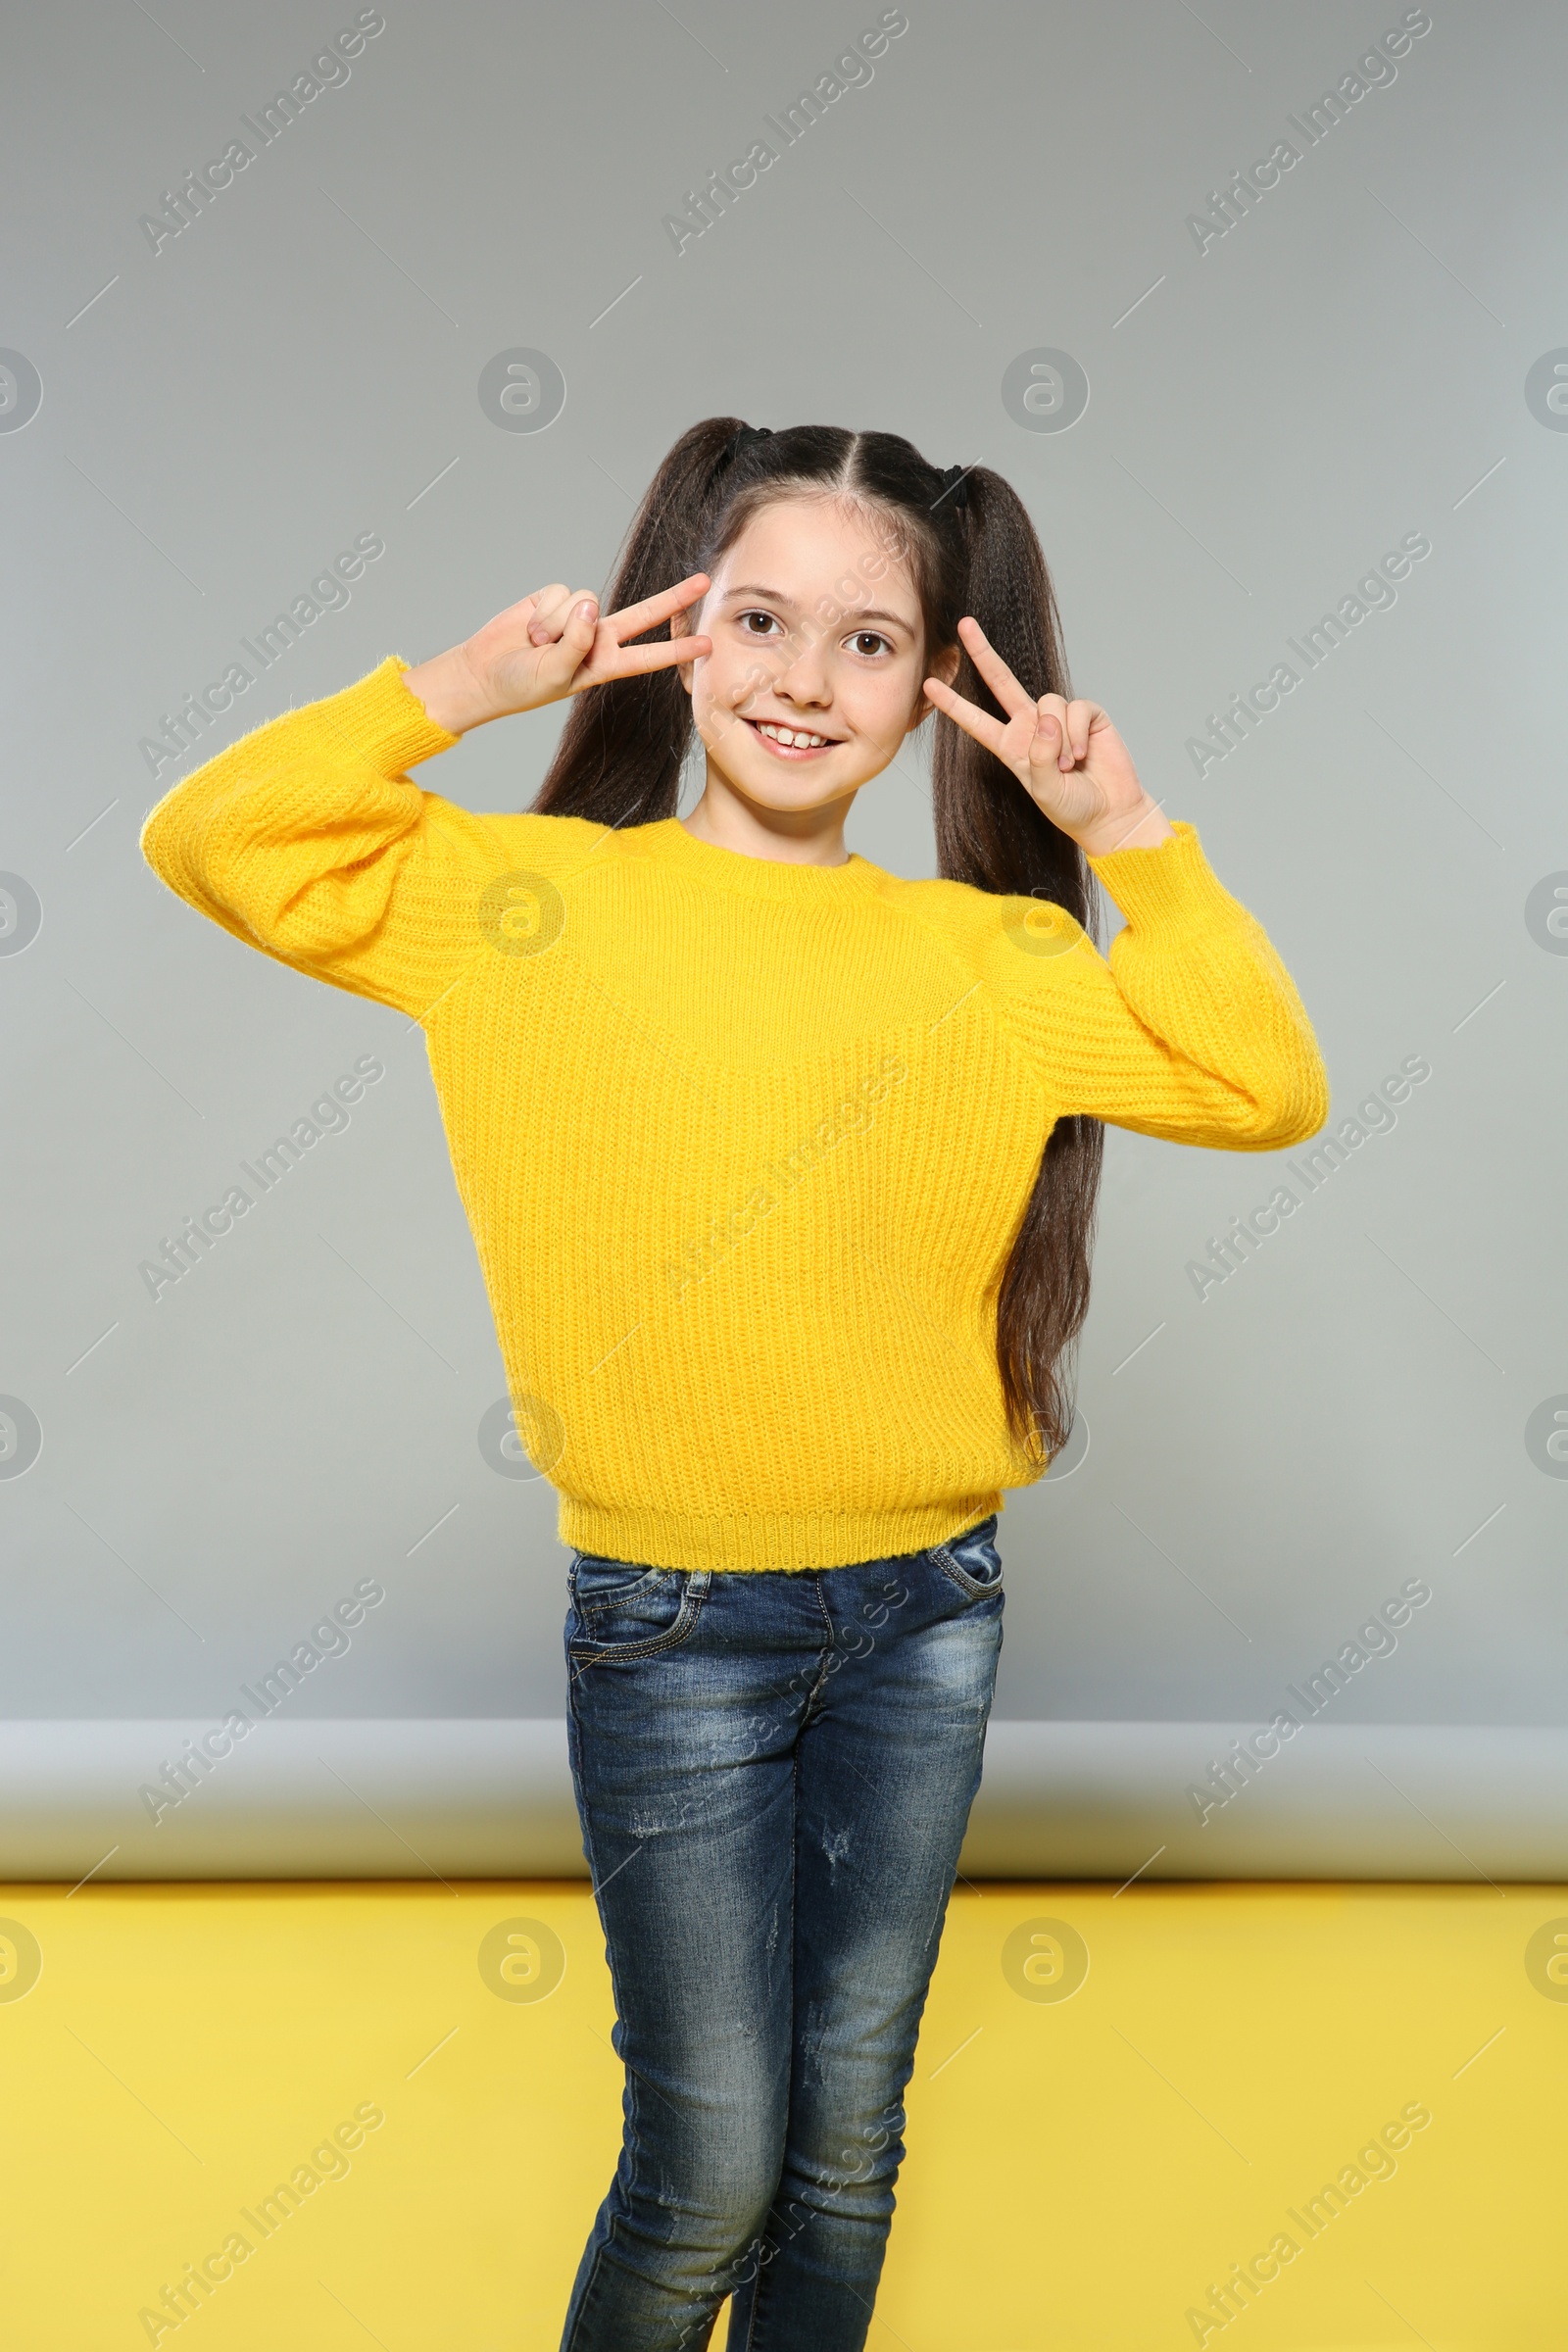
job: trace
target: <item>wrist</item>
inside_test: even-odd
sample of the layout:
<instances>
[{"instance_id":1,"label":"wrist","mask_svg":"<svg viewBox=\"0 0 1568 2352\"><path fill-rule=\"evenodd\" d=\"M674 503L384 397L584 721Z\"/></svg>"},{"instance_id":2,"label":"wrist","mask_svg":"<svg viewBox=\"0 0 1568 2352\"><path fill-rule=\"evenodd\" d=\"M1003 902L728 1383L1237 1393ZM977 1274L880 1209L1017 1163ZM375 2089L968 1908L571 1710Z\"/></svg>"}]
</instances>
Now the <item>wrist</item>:
<instances>
[{"instance_id":1,"label":"wrist","mask_svg":"<svg viewBox=\"0 0 1568 2352\"><path fill-rule=\"evenodd\" d=\"M1158 804L1146 795L1141 806L1122 812L1078 839L1078 845L1088 857L1102 857L1123 849L1154 849L1173 835L1173 828Z\"/></svg>"},{"instance_id":2,"label":"wrist","mask_svg":"<svg viewBox=\"0 0 1568 2352\"><path fill-rule=\"evenodd\" d=\"M452 735L460 736L498 714L479 685L465 643L403 672L403 684L420 702L431 721Z\"/></svg>"}]
</instances>

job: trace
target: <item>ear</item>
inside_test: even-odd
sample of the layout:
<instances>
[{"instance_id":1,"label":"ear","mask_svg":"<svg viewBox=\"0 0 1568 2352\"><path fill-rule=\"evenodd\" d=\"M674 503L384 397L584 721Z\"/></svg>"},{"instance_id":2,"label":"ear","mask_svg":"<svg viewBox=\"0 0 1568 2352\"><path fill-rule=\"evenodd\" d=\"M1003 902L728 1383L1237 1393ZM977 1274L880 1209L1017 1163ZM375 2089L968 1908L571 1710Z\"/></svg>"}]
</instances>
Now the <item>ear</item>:
<instances>
[{"instance_id":1,"label":"ear","mask_svg":"<svg viewBox=\"0 0 1568 2352\"><path fill-rule=\"evenodd\" d=\"M922 679L928 675L951 686L956 678L961 659L961 647L955 645L948 648L922 669ZM934 714L934 705L924 696L923 687L906 725L906 732L911 733Z\"/></svg>"}]
</instances>

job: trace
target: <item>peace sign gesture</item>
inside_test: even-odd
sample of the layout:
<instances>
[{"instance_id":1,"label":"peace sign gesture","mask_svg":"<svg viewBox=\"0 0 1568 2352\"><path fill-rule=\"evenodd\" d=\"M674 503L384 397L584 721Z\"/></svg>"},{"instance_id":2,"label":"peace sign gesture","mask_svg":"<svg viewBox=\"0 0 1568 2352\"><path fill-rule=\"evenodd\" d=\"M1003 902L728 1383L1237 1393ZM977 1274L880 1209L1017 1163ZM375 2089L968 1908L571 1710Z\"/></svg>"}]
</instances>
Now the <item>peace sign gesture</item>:
<instances>
[{"instance_id":1,"label":"peace sign gesture","mask_svg":"<svg viewBox=\"0 0 1568 2352\"><path fill-rule=\"evenodd\" d=\"M597 595L554 583L527 596L493 618L461 645L404 673L404 683L422 703L429 717L452 734L460 734L499 716L533 709L600 684L689 662L711 652L711 640L702 635L639 645L628 642L700 601L711 584L707 574L695 574L657 594L610 615L601 617Z\"/></svg>"},{"instance_id":2,"label":"peace sign gesture","mask_svg":"<svg viewBox=\"0 0 1568 2352\"><path fill-rule=\"evenodd\" d=\"M1125 847L1155 847L1172 828L1138 779L1131 758L1103 708L1085 699L1068 702L1056 693L1032 700L971 616L958 622L958 634L980 675L1007 715L1004 721L993 717L937 678L926 678L923 689L931 702L1010 769L1047 816L1091 856Z\"/></svg>"}]
</instances>

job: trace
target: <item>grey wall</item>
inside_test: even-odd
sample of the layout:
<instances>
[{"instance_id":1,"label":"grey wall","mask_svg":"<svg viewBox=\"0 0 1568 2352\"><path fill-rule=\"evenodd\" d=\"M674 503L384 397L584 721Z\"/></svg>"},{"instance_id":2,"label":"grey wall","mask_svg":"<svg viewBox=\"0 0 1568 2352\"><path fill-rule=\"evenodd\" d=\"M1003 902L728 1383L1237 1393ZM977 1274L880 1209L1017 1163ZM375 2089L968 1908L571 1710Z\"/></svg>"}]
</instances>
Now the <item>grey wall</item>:
<instances>
[{"instance_id":1,"label":"grey wall","mask_svg":"<svg viewBox=\"0 0 1568 2352\"><path fill-rule=\"evenodd\" d=\"M997 1715L1102 1759L1110 1727L1167 1727L1113 1753L1184 1871L1358 1867L1358 1813L1398 1788L1376 1866L1453 1876L1516 1867L1509 1805L1558 1838L1568 1618L1560 1593L1568 1470L1561 1204L1568 849L1557 721L1568 411L1560 100L1568 23L1548 6L1272 9L1250 0L930 8L700 237L665 225L704 175L745 152L881 11L603 5L557 11L394 1L348 70L265 147L244 125L356 11L67 5L13 23L0 167L10 229L0 401L7 669L0 967L6 1161L0 1436L0 1699L37 1831L52 1758L76 1756L68 1829L0 1865L74 1877L114 1838L130 1868L135 1785L367 1576L387 1595L290 1704L361 1749L370 1798L389 1722L560 1718L564 1564L549 1488L498 1469L477 1435L505 1381L416 1029L248 953L169 896L139 859L138 825L167 786L244 728L350 682L390 652L420 660L545 579L601 584L639 491L675 433L705 413L897 428L935 459L999 466L1029 500L1056 573L1076 689L1105 703L1167 811L1193 819L1223 881L1263 919L1302 991L1334 1081L1330 1135L1408 1061L1429 1070L1312 1191L1295 1154L1228 1155L1111 1132L1073 1453L1004 1518L1010 1595ZM1363 1777L1288 1748L1232 1810L1318 1793L1314 1843L1229 1847L1183 1796L1217 1738L1264 1722L1410 1578L1432 1596L1326 1713L1376 1731ZM362 1055L385 1068L339 1132L156 1302L139 1265ZM474 808L525 806L551 755L558 714L492 727L420 776ZM1080 1780L1041 1764L985 1865L1035 1867L1047 1812L1081 1869L1123 1867ZM853 846L907 874L933 870L926 785L907 761L862 796ZM545 430L507 430L479 397L486 366L518 348L549 356L566 396ZM362 534L385 550L267 671L242 648ZM1490 1821L1449 1852L1433 1771L1447 1727L1492 1788ZM1414 538L1430 548L1314 667L1291 646ZM143 219L237 135L260 152L177 235ZM1282 1181L1301 1205L1222 1282L1193 1266ZM195 749L173 750L167 718L238 660L257 675ZM1225 754L1209 720L1285 662L1300 680ZM1301 157L1225 228L1210 196L1286 138ZM1089 389L1076 416L1028 378L1041 351L1069 355ZM1350 83L1375 40L1412 21L1429 28ZM1342 119L1307 142L1305 111L1343 85Z\"/></svg>"}]
</instances>

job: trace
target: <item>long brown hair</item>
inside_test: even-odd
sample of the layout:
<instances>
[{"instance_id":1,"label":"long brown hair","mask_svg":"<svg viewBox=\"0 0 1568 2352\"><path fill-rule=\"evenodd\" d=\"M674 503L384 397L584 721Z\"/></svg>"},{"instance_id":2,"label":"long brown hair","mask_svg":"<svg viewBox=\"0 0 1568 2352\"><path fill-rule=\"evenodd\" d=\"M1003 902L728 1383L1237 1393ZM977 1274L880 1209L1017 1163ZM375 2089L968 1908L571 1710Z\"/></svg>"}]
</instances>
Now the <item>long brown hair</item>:
<instances>
[{"instance_id":1,"label":"long brown hair","mask_svg":"<svg viewBox=\"0 0 1568 2352\"><path fill-rule=\"evenodd\" d=\"M1051 573L1027 511L1005 478L984 466L942 472L902 436L811 424L757 435L736 417L710 417L685 431L663 460L627 533L602 610L622 609L697 571L711 572L757 512L779 497L849 498L891 525L922 604L926 669L943 651L959 644L956 692L996 715L1004 715L956 635L958 617L970 613L1031 697L1071 693ZM1009 1428L1035 1454L1058 1452L1074 1419L1066 1373L1089 1305L1091 1247L1103 1152L1102 1123L1083 1115L1056 1120L1006 1261L997 1300L997 1357ZM1100 946L1102 906L1097 882L1078 845L1054 825L1004 766L954 722L937 712L931 763L938 872L989 893L1041 896L1065 908ZM586 690L572 702L554 760L532 805L535 811L584 816L615 827L656 822L676 814L682 766L695 739L690 699L675 666ZM664 622L642 641L667 638Z\"/></svg>"}]
</instances>

